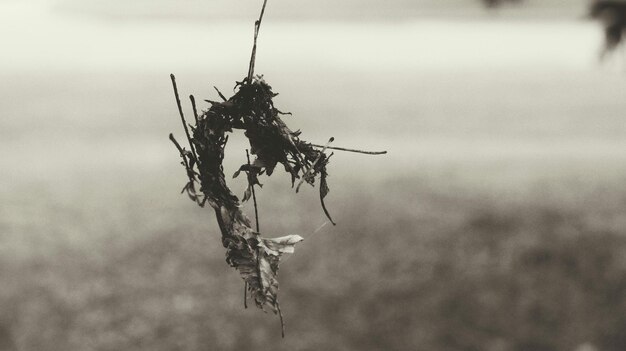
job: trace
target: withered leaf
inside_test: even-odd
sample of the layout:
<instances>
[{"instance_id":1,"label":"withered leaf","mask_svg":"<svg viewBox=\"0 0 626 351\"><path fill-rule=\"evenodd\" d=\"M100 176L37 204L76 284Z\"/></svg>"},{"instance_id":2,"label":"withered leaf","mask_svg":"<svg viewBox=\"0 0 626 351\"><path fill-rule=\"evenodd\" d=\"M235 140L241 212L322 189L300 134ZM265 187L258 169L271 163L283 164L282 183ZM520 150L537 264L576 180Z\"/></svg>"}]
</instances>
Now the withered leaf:
<instances>
[{"instance_id":1,"label":"withered leaf","mask_svg":"<svg viewBox=\"0 0 626 351\"><path fill-rule=\"evenodd\" d=\"M251 198L252 192L251 188L252 187L248 186L244 193L242 200L242 202L246 202L247 201Z\"/></svg>"},{"instance_id":2,"label":"withered leaf","mask_svg":"<svg viewBox=\"0 0 626 351\"><path fill-rule=\"evenodd\" d=\"M267 253L275 256L279 256L284 253L293 253L295 244L304 240L301 236L297 235L288 235L283 237L263 239L262 241L264 244Z\"/></svg>"}]
</instances>

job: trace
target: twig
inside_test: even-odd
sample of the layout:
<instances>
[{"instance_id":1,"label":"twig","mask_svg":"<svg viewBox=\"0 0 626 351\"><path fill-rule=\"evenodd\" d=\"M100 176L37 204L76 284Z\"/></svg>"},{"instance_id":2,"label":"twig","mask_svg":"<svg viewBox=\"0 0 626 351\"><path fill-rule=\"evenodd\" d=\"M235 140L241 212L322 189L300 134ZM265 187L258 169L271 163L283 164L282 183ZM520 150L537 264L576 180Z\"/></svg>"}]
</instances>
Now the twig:
<instances>
[{"instance_id":1,"label":"twig","mask_svg":"<svg viewBox=\"0 0 626 351\"><path fill-rule=\"evenodd\" d=\"M178 109L180 114L182 123L188 140L190 147L192 153L197 164L198 159L196 155L195 149L190 136L186 121L185 120L181 104L177 87L174 74L170 74L171 79L174 91Z\"/></svg>"},{"instance_id":2,"label":"twig","mask_svg":"<svg viewBox=\"0 0 626 351\"><path fill-rule=\"evenodd\" d=\"M188 161L184 150L174 137L172 133L170 133L169 138L178 150L183 161L182 163L186 170L189 182L183 189L182 194L186 189L189 193L188 187L193 185L196 180L197 173L193 169L190 165ZM207 201L206 195L201 201L196 197L195 201L200 207L204 207L205 202ZM195 189L194 192L195 194Z\"/></svg>"},{"instance_id":3,"label":"twig","mask_svg":"<svg viewBox=\"0 0 626 351\"><path fill-rule=\"evenodd\" d=\"M249 185L251 188L255 213L255 217L256 231L258 233L260 232L259 225L258 209L255 191L254 186L254 184L250 182L250 179L248 179ZM248 287L247 280L244 284L244 307L247 308L247 291ZM247 150L246 148L246 154L248 166L250 166L251 165L248 148Z\"/></svg>"},{"instance_id":4,"label":"twig","mask_svg":"<svg viewBox=\"0 0 626 351\"><path fill-rule=\"evenodd\" d=\"M334 150L350 152L357 153L373 155L378 155L385 154L388 152L386 151L367 151L355 149L346 148L338 147L326 146L314 144L311 144L311 146L319 148L325 148Z\"/></svg>"},{"instance_id":5,"label":"twig","mask_svg":"<svg viewBox=\"0 0 626 351\"><path fill-rule=\"evenodd\" d=\"M214 88L217 92L220 97L225 101L227 101L227 99L215 85Z\"/></svg>"},{"instance_id":6,"label":"twig","mask_svg":"<svg viewBox=\"0 0 626 351\"><path fill-rule=\"evenodd\" d=\"M194 116L196 122L196 126L198 126L199 118L197 110L196 105L195 99L193 95L190 95L189 98L191 102L193 110Z\"/></svg>"},{"instance_id":7,"label":"twig","mask_svg":"<svg viewBox=\"0 0 626 351\"><path fill-rule=\"evenodd\" d=\"M256 229L257 233L260 233L259 224L258 210L256 197L255 193L254 184L249 181L249 184L251 188L254 206L255 213ZM246 149L246 152L247 162L250 167L251 164L248 149Z\"/></svg>"},{"instance_id":8,"label":"twig","mask_svg":"<svg viewBox=\"0 0 626 351\"><path fill-rule=\"evenodd\" d=\"M174 137L172 133L170 133L169 136L169 138L173 143L178 150L183 160L183 164L186 168L188 171L190 168L186 159L185 156L184 151L183 149Z\"/></svg>"},{"instance_id":9,"label":"twig","mask_svg":"<svg viewBox=\"0 0 626 351\"><path fill-rule=\"evenodd\" d=\"M263 4L259 18L255 23L254 41L253 46L251 57L249 65L249 69L247 78L249 83L251 84L254 73L256 54L257 43L257 39L259 31L265 10L266 5L268 0L264 0Z\"/></svg>"},{"instance_id":10,"label":"twig","mask_svg":"<svg viewBox=\"0 0 626 351\"><path fill-rule=\"evenodd\" d=\"M282 313L278 301L275 301L277 310L279 315L281 326L281 335L283 339L285 336L285 326Z\"/></svg>"},{"instance_id":11,"label":"twig","mask_svg":"<svg viewBox=\"0 0 626 351\"><path fill-rule=\"evenodd\" d=\"M187 158L184 150L174 137L172 133L169 134L169 139L172 141L179 152L181 157L183 160L183 165L185 166L189 180L191 182L195 181L197 174L187 160Z\"/></svg>"}]
</instances>

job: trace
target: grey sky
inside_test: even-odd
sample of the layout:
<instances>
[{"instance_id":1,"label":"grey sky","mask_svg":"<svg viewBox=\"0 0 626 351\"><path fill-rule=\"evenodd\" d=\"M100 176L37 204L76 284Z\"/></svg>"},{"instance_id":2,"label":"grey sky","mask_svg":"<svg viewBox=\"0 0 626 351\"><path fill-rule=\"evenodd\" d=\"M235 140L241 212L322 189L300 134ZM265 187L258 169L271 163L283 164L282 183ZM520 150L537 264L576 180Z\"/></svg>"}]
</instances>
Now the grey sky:
<instances>
[{"instance_id":1,"label":"grey sky","mask_svg":"<svg viewBox=\"0 0 626 351\"><path fill-rule=\"evenodd\" d=\"M386 20L403 19L427 16L468 16L483 15L485 11L478 0L341 0L270 0L268 4L268 15L279 19L348 20ZM167 19L180 18L204 20L231 19L247 19L255 16L261 6L262 0L130 0L46 0L53 2L57 10L114 18L163 18ZM527 15L536 16L576 16L585 12L586 0L527 0L525 5L512 9L505 9L500 12L515 13L521 16Z\"/></svg>"}]
</instances>

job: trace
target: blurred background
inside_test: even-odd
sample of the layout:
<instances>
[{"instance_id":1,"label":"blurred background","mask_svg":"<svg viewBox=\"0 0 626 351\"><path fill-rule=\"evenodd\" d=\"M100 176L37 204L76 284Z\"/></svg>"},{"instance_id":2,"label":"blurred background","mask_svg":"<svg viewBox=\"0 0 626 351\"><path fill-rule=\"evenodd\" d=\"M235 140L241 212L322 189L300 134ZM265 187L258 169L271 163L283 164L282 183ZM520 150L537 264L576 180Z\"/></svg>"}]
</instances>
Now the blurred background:
<instances>
[{"instance_id":1,"label":"blurred background","mask_svg":"<svg viewBox=\"0 0 626 351\"><path fill-rule=\"evenodd\" d=\"M469 0L309 1L269 0L259 39L256 69L280 95L275 100L292 129L303 129L303 139L322 144L332 135L337 146L390 151L385 157L336 153L331 160L327 205L338 226L327 225L314 188L294 193L287 173L276 172L258 192L261 233L269 237L300 233L305 239L280 268L282 310L286 321L286 338L281 340L278 316L243 306L243 284L237 273L226 264L213 211L199 208L179 192L187 180L177 152L166 136L171 132L184 141L168 74L175 73L182 96L217 100L214 84L229 97L235 82L246 76L255 20L261 7L261 0L1 0L0 11L0 350L351 350L626 351L626 60L619 49L599 62L604 39L601 25L585 18L590 3L582 0L533 0L496 3ZM227 147L226 175L245 161L246 138L236 132ZM232 188L241 196L245 184L232 181Z\"/></svg>"}]
</instances>

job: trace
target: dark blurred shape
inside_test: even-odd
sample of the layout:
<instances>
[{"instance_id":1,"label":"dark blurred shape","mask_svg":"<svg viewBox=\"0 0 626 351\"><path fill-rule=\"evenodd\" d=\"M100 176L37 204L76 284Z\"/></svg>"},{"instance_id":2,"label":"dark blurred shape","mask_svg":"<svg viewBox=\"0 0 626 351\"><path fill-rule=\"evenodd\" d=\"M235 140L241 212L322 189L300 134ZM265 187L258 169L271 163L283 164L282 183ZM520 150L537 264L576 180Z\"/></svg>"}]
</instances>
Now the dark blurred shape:
<instances>
[{"instance_id":1,"label":"dark blurred shape","mask_svg":"<svg viewBox=\"0 0 626 351\"><path fill-rule=\"evenodd\" d=\"M495 8L500 6L506 3L513 3L518 4L523 2L526 0L481 0L484 5L488 8Z\"/></svg>"},{"instance_id":2,"label":"dark blurred shape","mask_svg":"<svg viewBox=\"0 0 626 351\"><path fill-rule=\"evenodd\" d=\"M601 53L601 59L608 53L612 51L622 42L624 31L626 31L626 0L593 0L589 10L589 16L594 19L600 21L604 28L605 36L605 46Z\"/></svg>"}]
</instances>

